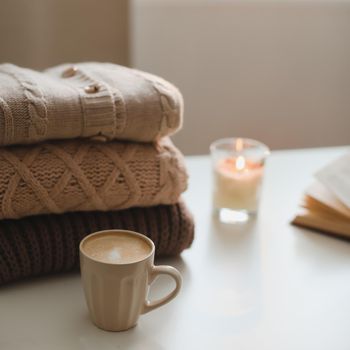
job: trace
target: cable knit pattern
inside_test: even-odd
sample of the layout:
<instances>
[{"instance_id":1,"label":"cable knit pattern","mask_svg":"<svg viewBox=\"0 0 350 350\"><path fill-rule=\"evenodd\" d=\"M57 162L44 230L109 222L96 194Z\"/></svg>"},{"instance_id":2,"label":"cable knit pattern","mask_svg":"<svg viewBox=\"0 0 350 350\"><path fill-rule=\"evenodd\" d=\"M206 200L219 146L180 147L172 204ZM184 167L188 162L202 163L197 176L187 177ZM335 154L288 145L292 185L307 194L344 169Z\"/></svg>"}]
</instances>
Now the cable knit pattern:
<instances>
[{"instance_id":1,"label":"cable knit pattern","mask_svg":"<svg viewBox=\"0 0 350 350\"><path fill-rule=\"evenodd\" d=\"M34 142L40 139L40 137L45 137L47 130L48 117L47 115L48 113L44 96L40 88L32 78L29 74L24 74L22 70L18 69L15 65L9 64L0 65L0 72L7 74L11 76L19 83L22 88L27 105L27 109L30 120L28 131L28 137L32 139ZM12 143L11 139L7 138L8 142ZM14 114L11 114L12 119ZM13 121L10 122L13 124Z\"/></svg>"},{"instance_id":2,"label":"cable knit pattern","mask_svg":"<svg viewBox=\"0 0 350 350\"><path fill-rule=\"evenodd\" d=\"M14 126L12 112L5 100L0 97L0 107L1 111L4 121L3 120L4 126L3 125L4 132L3 139L5 144L11 144L13 140L14 136Z\"/></svg>"},{"instance_id":3,"label":"cable knit pattern","mask_svg":"<svg viewBox=\"0 0 350 350\"><path fill-rule=\"evenodd\" d=\"M181 202L174 205L143 208L133 208L119 211L97 212L79 212L56 215L43 215L30 217L19 220L0 220L0 285L24 278L78 269L79 264L79 242L88 234L96 231L110 229L121 229L137 231L152 239L156 248L156 256L167 255L177 255L190 246L194 236L194 226L193 219L184 204Z\"/></svg>"},{"instance_id":4,"label":"cable knit pattern","mask_svg":"<svg viewBox=\"0 0 350 350\"><path fill-rule=\"evenodd\" d=\"M90 138L103 141L116 139L143 142L148 142L157 140L161 137L175 133L182 126L183 110L183 101L182 96L176 87L164 80L156 76L136 70L109 63L78 63L76 64L65 64L48 69L44 72L39 72L19 67L12 64L0 64L0 145L27 144L43 141L59 139Z\"/></svg>"},{"instance_id":5,"label":"cable knit pattern","mask_svg":"<svg viewBox=\"0 0 350 350\"><path fill-rule=\"evenodd\" d=\"M31 146L16 146L0 148L0 219L9 218L18 218L31 215L49 213L61 213L71 211L110 210L127 208L135 206L147 206L176 203L180 194L186 189L187 177L182 156L172 144L169 139L163 139L155 144L145 144L113 141L105 143L91 142L81 142L77 140L49 142Z\"/></svg>"},{"instance_id":6,"label":"cable knit pattern","mask_svg":"<svg viewBox=\"0 0 350 350\"><path fill-rule=\"evenodd\" d=\"M172 85L168 82L161 78L145 72L135 70L135 72L145 79L151 84L158 95L161 106L162 112L162 117L157 138L161 138L162 136L166 136L169 132L170 129L172 134L174 132L178 129L178 115L183 113L183 100L181 94L178 90L174 90Z\"/></svg>"}]
</instances>

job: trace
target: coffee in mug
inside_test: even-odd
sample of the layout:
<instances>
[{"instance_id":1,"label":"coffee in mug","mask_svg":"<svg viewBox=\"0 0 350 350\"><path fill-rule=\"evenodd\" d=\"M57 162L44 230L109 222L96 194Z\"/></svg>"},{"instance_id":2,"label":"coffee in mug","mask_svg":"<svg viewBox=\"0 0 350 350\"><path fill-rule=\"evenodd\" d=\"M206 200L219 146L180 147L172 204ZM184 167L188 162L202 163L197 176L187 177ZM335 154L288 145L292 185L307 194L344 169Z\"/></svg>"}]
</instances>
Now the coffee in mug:
<instances>
[{"instance_id":1,"label":"coffee in mug","mask_svg":"<svg viewBox=\"0 0 350 350\"><path fill-rule=\"evenodd\" d=\"M94 233L84 238L80 244L80 260L82 281L87 304L92 321L100 328L111 331L123 331L135 326L140 315L148 312L167 303L177 295L181 286L181 275L176 269L170 266L153 266L155 248L153 242L145 236L139 233L123 230L107 230ZM150 302L147 298L149 286L160 273L170 275L176 281L176 287L171 293L159 300Z\"/></svg>"},{"instance_id":2,"label":"coffee in mug","mask_svg":"<svg viewBox=\"0 0 350 350\"><path fill-rule=\"evenodd\" d=\"M151 248L149 244L139 237L125 232L121 232L118 234L112 234L95 235L85 242L84 247L84 252L90 257L101 262L107 263L124 264L135 262L143 259L151 253Z\"/></svg>"}]
</instances>

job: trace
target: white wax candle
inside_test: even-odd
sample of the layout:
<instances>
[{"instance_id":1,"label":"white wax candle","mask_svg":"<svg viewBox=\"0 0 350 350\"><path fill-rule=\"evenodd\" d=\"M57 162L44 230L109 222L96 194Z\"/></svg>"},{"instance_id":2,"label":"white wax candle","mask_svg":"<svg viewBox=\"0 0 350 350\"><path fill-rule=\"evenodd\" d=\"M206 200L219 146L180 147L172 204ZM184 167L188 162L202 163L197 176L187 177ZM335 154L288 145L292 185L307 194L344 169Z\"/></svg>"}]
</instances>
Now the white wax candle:
<instances>
[{"instance_id":1,"label":"white wax candle","mask_svg":"<svg viewBox=\"0 0 350 350\"><path fill-rule=\"evenodd\" d=\"M249 212L253 212L257 210L258 201L263 172L263 165L249 161L241 156L234 158L227 158L219 161L214 168L214 204L215 208L226 208L236 210L246 210Z\"/></svg>"}]
</instances>

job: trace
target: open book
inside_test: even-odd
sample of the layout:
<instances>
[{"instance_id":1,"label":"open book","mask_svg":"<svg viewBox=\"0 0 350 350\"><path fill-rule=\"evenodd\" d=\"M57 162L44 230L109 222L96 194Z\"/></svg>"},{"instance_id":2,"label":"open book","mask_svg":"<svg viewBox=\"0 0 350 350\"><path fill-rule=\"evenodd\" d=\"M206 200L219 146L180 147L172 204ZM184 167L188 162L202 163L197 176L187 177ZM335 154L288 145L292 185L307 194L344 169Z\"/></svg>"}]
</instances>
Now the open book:
<instances>
[{"instance_id":1,"label":"open book","mask_svg":"<svg viewBox=\"0 0 350 350\"><path fill-rule=\"evenodd\" d=\"M305 192L300 211L292 221L293 224L301 226L326 232L326 233L350 239L350 154L346 154L319 171L315 175L316 180Z\"/></svg>"}]
</instances>

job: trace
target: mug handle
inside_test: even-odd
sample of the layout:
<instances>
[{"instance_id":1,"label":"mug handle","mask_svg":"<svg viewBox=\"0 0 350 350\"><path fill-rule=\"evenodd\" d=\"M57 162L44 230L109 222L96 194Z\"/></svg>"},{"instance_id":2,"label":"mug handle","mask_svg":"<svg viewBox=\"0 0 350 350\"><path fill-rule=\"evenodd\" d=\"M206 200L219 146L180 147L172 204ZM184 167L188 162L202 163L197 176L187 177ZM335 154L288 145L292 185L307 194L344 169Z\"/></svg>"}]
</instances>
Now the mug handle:
<instances>
[{"instance_id":1,"label":"mug handle","mask_svg":"<svg viewBox=\"0 0 350 350\"><path fill-rule=\"evenodd\" d=\"M176 284L174 290L164 297L157 300L153 301L146 300L143 308L142 313L143 314L147 313L167 303L173 299L179 293L182 283L182 279L181 275L178 270L170 266L161 265L159 266L153 266L150 274L150 278L151 284L157 276L162 274L171 276L175 280Z\"/></svg>"}]
</instances>

